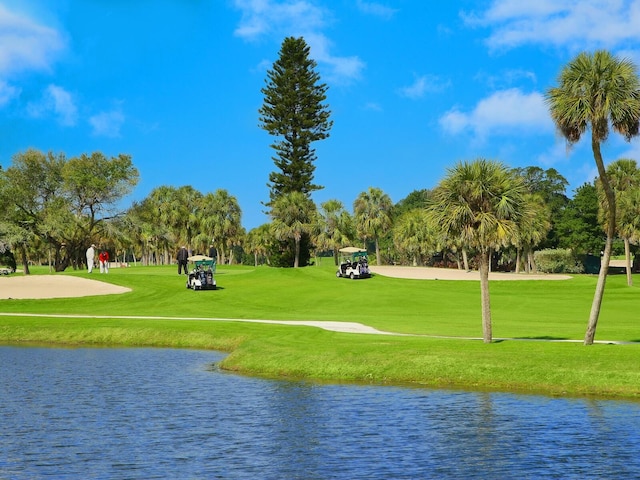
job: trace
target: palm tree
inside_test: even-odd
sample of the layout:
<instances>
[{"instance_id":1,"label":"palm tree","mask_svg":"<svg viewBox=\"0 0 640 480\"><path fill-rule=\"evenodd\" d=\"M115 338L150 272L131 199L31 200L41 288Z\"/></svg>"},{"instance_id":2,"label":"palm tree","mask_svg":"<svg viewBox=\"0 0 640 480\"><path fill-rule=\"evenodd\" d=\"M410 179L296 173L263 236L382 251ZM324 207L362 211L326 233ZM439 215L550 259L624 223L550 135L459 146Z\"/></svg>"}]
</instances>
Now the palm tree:
<instances>
[{"instance_id":1,"label":"palm tree","mask_svg":"<svg viewBox=\"0 0 640 480\"><path fill-rule=\"evenodd\" d=\"M625 248L626 271L628 286L632 286L632 282L630 252L630 242L635 233L637 222L634 215L638 209L633 203L629 201L634 190L640 186L640 171L635 160L622 158L613 162L606 167L606 171L612 188L615 194L616 200L616 230L623 240ZM606 231L608 225L608 220L606 217L606 199L604 195L601 182L597 180L596 185L598 194L599 206L599 219L604 226Z\"/></svg>"},{"instance_id":2,"label":"palm tree","mask_svg":"<svg viewBox=\"0 0 640 480\"><path fill-rule=\"evenodd\" d=\"M460 238L463 245L477 250L480 275L483 339L486 344L492 341L492 330L488 274L489 276L490 255L493 249L515 243L518 237L518 225L526 209L525 188L521 177L499 162L481 159L470 162L461 162L451 169L435 190L432 203L429 208L429 214L434 225L438 226L445 237Z\"/></svg>"},{"instance_id":3,"label":"palm tree","mask_svg":"<svg viewBox=\"0 0 640 480\"><path fill-rule=\"evenodd\" d=\"M601 143L607 139L610 126L628 141L639 133L640 123L640 81L637 74L637 68L631 61L617 58L606 51L597 51L592 54L583 52L565 66L558 78L559 85L548 90L546 97L550 110L551 117L569 145L577 143L588 128L591 132L591 145L594 158L607 203L607 235L603 257L584 341L585 345L593 344L607 276L616 224L616 206L615 195L604 166L601 150Z\"/></svg>"},{"instance_id":4,"label":"palm tree","mask_svg":"<svg viewBox=\"0 0 640 480\"><path fill-rule=\"evenodd\" d=\"M254 265L258 267L258 260L259 256L264 256L267 263L269 265L268 248L272 240L271 228L270 224L262 224L261 226L254 228L247 233L246 238L246 247L248 251L254 254Z\"/></svg>"},{"instance_id":5,"label":"palm tree","mask_svg":"<svg viewBox=\"0 0 640 480\"><path fill-rule=\"evenodd\" d=\"M541 195L537 194L527 193L525 197L527 213L523 215L518 225L519 231L518 240L516 244L517 251L516 268L516 273L519 273L519 269L521 262L521 254L524 254L525 260L525 270L528 274L533 268L534 274L537 270L533 259L534 248L545 239L552 226L551 219L551 214L549 205L545 203Z\"/></svg>"},{"instance_id":6,"label":"palm tree","mask_svg":"<svg viewBox=\"0 0 640 480\"><path fill-rule=\"evenodd\" d=\"M393 205L390 197L379 188L371 187L366 192L362 192L356 199L354 203L354 209L357 232L364 240L371 239L375 240L376 258L376 264L380 265L380 256L379 241L380 237L390 230L392 223L391 213Z\"/></svg>"},{"instance_id":7,"label":"palm tree","mask_svg":"<svg viewBox=\"0 0 640 480\"><path fill-rule=\"evenodd\" d=\"M628 286L632 286L630 243L637 243L640 239L640 186L636 186L624 192L619 201L619 215L617 215L618 223L618 230L624 241L627 279Z\"/></svg>"},{"instance_id":8,"label":"palm tree","mask_svg":"<svg viewBox=\"0 0 640 480\"><path fill-rule=\"evenodd\" d=\"M314 226L316 214L316 209L313 201L301 192L292 192L281 195L272 202L270 215L273 219L271 226L274 236L279 240L286 240L293 239L295 246L294 268L299 268L300 248L300 244L303 234L308 234L312 232Z\"/></svg>"},{"instance_id":9,"label":"palm tree","mask_svg":"<svg viewBox=\"0 0 640 480\"><path fill-rule=\"evenodd\" d=\"M344 205L339 200L331 199L321 204L319 215L320 232L317 238L318 245L322 248L333 249L334 261L335 265L338 265L338 252L340 248L347 245L353 237L353 220L349 213L344 209Z\"/></svg>"},{"instance_id":10,"label":"palm tree","mask_svg":"<svg viewBox=\"0 0 640 480\"><path fill-rule=\"evenodd\" d=\"M425 257L437 250L438 242L438 238L434 228L431 224L425 208L416 208L403 213L394 223L393 230L393 237L394 245L400 254L405 254L414 265L422 264Z\"/></svg>"}]
</instances>

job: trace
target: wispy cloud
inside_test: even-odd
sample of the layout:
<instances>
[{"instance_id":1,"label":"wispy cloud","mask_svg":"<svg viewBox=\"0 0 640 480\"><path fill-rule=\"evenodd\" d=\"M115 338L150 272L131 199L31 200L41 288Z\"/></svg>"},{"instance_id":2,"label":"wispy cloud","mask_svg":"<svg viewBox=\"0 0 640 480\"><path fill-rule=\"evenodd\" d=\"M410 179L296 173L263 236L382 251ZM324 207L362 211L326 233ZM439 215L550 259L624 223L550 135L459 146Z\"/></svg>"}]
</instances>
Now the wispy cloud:
<instances>
[{"instance_id":1,"label":"wispy cloud","mask_svg":"<svg viewBox=\"0 0 640 480\"><path fill-rule=\"evenodd\" d=\"M398 93L402 96L413 99L418 99L423 97L428 93L433 93L442 91L450 86L450 81L433 75L416 76L414 83L408 86L399 89Z\"/></svg>"},{"instance_id":2,"label":"wispy cloud","mask_svg":"<svg viewBox=\"0 0 640 480\"><path fill-rule=\"evenodd\" d=\"M611 48L622 46L629 40L636 41L640 39L640 3L636 0L493 0L489 8L483 12L464 13L463 17L469 25L492 28L492 32L486 40L490 49L507 49L529 44L542 44L565 47L570 49Z\"/></svg>"},{"instance_id":3,"label":"wispy cloud","mask_svg":"<svg viewBox=\"0 0 640 480\"><path fill-rule=\"evenodd\" d=\"M328 67L330 79L336 82L344 82L359 78L364 67L364 62L356 56L338 56L333 53L333 43L322 30L330 23L331 16L330 12L306 0L234 0L234 4L241 12L241 20L234 34L248 41L254 41L265 37L280 41L283 36L291 35L296 36L303 36L310 47L312 56L319 64L323 64Z\"/></svg>"},{"instance_id":4,"label":"wispy cloud","mask_svg":"<svg viewBox=\"0 0 640 480\"><path fill-rule=\"evenodd\" d=\"M44 118L50 116L54 116L60 125L67 126L73 126L77 123L78 111L72 94L59 86L51 84L44 91L41 100L37 102L33 102L27 105L27 113L31 116L37 118Z\"/></svg>"},{"instance_id":5,"label":"wispy cloud","mask_svg":"<svg viewBox=\"0 0 640 480\"><path fill-rule=\"evenodd\" d=\"M42 70L46 71L50 69L57 56L65 47L65 43L60 33L54 29L40 24L26 16L9 10L4 5L0 5L0 75L5 77L15 72L27 70Z\"/></svg>"},{"instance_id":6,"label":"wispy cloud","mask_svg":"<svg viewBox=\"0 0 640 480\"><path fill-rule=\"evenodd\" d=\"M13 99L19 95L20 89L12 86L3 81L0 80L0 108L6 105Z\"/></svg>"},{"instance_id":7,"label":"wispy cloud","mask_svg":"<svg viewBox=\"0 0 640 480\"><path fill-rule=\"evenodd\" d=\"M444 131L452 135L457 135L463 133L471 133L477 141L482 141L491 136L498 135L513 134L514 130L538 132L543 131L553 132L554 126L549 116L543 95L537 92L529 93L524 93L518 89L509 89L496 92L490 96L479 101L475 107L469 112L464 112L456 108L452 109L441 117L439 122Z\"/></svg>"},{"instance_id":8,"label":"wispy cloud","mask_svg":"<svg viewBox=\"0 0 640 480\"><path fill-rule=\"evenodd\" d=\"M396 14L398 10L387 6L381 3L362 0L357 0L356 5L359 10L363 13L379 17L385 19L390 19Z\"/></svg>"},{"instance_id":9,"label":"wispy cloud","mask_svg":"<svg viewBox=\"0 0 640 480\"><path fill-rule=\"evenodd\" d=\"M125 117L120 108L121 107L117 107L112 110L99 113L89 118L89 122L93 129L92 134L95 136L102 136L112 138L116 138L120 137L120 130L125 121Z\"/></svg>"}]
</instances>

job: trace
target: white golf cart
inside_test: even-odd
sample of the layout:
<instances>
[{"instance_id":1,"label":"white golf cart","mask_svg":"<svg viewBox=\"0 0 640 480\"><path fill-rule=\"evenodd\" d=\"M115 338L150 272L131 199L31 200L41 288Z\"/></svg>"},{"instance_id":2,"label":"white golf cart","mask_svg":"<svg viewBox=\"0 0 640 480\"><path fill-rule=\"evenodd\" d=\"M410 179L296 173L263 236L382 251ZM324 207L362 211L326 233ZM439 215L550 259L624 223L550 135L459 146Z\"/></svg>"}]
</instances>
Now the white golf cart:
<instances>
[{"instance_id":1,"label":"white golf cart","mask_svg":"<svg viewBox=\"0 0 640 480\"><path fill-rule=\"evenodd\" d=\"M196 255L188 258L188 261L192 262L196 265L188 275L186 287L195 290L216 290L217 286L215 278L216 263L215 259L202 255Z\"/></svg>"},{"instance_id":2,"label":"white golf cart","mask_svg":"<svg viewBox=\"0 0 640 480\"><path fill-rule=\"evenodd\" d=\"M339 250L340 254L340 263L336 275L339 279L341 277L354 279L359 278L367 278L371 276L368 264L367 253L366 249L363 249L355 247L346 247Z\"/></svg>"}]
</instances>

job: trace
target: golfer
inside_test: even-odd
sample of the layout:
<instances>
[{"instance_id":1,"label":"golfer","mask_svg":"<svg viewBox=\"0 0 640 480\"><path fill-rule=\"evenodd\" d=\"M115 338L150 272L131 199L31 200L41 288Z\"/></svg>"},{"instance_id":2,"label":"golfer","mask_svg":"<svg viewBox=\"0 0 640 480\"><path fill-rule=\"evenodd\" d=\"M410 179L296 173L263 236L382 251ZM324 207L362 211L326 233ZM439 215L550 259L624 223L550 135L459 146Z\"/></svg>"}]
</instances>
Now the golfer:
<instances>
[{"instance_id":1,"label":"golfer","mask_svg":"<svg viewBox=\"0 0 640 480\"><path fill-rule=\"evenodd\" d=\"M93 269L94 264L95 250L95 244L91 244L91 246L87 249L86 254L88 273L91 273Z\"/></svg>"}]
</instances>

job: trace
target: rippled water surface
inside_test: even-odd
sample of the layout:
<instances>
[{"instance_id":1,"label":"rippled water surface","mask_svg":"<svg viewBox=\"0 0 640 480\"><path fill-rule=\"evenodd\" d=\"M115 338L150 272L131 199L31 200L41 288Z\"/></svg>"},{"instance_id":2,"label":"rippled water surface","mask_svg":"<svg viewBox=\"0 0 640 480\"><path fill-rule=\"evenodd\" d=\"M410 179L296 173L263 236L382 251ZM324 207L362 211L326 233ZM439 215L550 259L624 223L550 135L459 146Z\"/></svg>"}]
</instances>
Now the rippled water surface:
<instances>
[{"instance_id":1,"label":"rippled water surface","mask_svg":"<svg viewBox=\"0 0 640 480\"><path fill-rule=\"evenodd\" d=\"M210 367L222 356L213 352L161 349L60 349L0 347L0 479L78 478L115 479L169 478L174 479L339 479L556 478L561 479L640 478L640 403L552 398L506 394L358 386L342 386L260 380L221 373Z\"/></svg>"}]
</instances>

